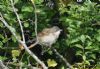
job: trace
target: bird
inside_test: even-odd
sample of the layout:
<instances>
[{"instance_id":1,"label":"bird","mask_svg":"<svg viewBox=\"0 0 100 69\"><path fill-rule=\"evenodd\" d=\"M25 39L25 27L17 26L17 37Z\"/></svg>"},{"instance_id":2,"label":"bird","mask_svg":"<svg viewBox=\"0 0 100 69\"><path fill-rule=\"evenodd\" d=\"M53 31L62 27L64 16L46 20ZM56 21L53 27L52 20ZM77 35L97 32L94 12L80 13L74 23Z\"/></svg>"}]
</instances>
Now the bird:
<instances>
[{"instance_id":1,"label":"bird","mask_svg":"<svg viewBox=\"0 0 100 69\"><path fill-rule=\"evenodd\" d=\"M56 43L57 40L62 30L63 29L58 28L60 27L54 26L50 28L47 28L43 29L40 33L39 32L37 36L38 42L38 44L45 46L49 46L50 47L55 43Z\"/></svg>"},{"instance_id":2,"label":"bird","mask_svg":"<svg viewBox=\"0 0 100 69\"><path fill-rule=\"evenodd\" d=\"M38 44L46 47L51 47L55 42L56 44L57 39L58 39L60 34L62 30L62 28L61 30L58 26L54 26L50 28L45 28L40 32L37 34L37 41L36 42L32 44L28 47L29 49L32 48ZM31 42L35 40L36 40L36 38L31 41L30 40L27 42ZM23 50L25 48L23 47L20 49Z\"/></svg>"}]
</instances>

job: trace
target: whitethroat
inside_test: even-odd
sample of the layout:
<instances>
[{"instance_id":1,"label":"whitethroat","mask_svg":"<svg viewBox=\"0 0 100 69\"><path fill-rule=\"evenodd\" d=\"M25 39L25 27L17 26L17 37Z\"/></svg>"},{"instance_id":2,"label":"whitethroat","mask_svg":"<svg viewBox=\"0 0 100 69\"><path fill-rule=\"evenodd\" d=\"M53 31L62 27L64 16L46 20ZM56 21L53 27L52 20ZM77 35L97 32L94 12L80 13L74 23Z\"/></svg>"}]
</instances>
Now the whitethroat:
<instances>
[{"instance_id":1,"label":"whitethroat","mask_svg":"<svg viewBox=\"0 0 100 69\"><path fill-rule=\"evenodd\" d=\"M58 28L60 27L54 26L50 28L46 28L42 30L42 31L38 33L37 38L37 42L29 46L28 48L32 48L33 47L37 44L39 44L47 47L51 47L57 40L62 30L63 29ZM24 48L21 48L22 51Z\"/></svg>"},{"instance_id":2,"label":"whitethroat","mask_svg":"<svg viewBox=\"0 0 100 69\"><path fill-rule=\"evenodd\" d=\"M41 31L43 32L38 33L38 44L45 46L52 46L57 40L62 30L58 27L56 26L55 26L51 28L46 28Z\"/></svg>"}]
</instances>

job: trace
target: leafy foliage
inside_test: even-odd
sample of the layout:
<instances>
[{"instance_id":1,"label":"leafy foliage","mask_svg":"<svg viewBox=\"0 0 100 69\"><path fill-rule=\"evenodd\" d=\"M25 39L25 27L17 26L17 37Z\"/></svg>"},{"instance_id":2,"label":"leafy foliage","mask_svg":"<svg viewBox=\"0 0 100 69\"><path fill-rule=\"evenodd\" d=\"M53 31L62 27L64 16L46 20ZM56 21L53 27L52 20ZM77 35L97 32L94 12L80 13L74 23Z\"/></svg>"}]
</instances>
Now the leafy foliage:
<instances>
[{"instance_id":1,"label":"leafy foliage","mask_svg":"<svg viewBox=\"0 0 100 69\"><path fill-rule=\"evenodd\" d=\"M75 1L64 1L63 3L63 0L55 0L55 2L51 0L47 0L47 4L46 2L45 4L43 0L35 0L34 4L36 5L36 11L35 11L31 2L27 0L14 0L14 4L21 20L24 28L24 32L26 41L33 39L33 38L35 38L34 26L35 28L34 22L35 16L34 12L38 13L37 14L38 18L38 32L42 30L44 28L49 27L53 25L56 25L63 29L63 33L60 35L62 35L55 45L54 46L72 65L73 67L81 69L95 68L96 69L100 68L99 63L100 65L100 5L93 0L87 0L81 4L81 3ZM4 23L0 22L0 51L4 51L0 53L0 60L4 60L8 59L9 60L16 61L16 62L12 62L16 64L12 64L10 65L13 65L12 68L17 66L16 63L17 63L17 60L22 62L22 66L23 68L28 67L27 65L31 63L32 64L39 67L39 63L38 65L26 52L23 53L22 50L20 54L19 45L14 36L8 30L3 24ZM13 32L18 32L17 34L21 40L21 34L20 27L18 23L17 19L12 9L10 1L6 0L1 0L0 3L0 12L2 12L4 17L9 24L10 25L13 27ZM41 52L37 51L40 47L33 50L31 50L37 54L35 55L38 55L40 59L47 63L49 67L60 69L62 69L66 68L64 63L52 52L53 53L49 53L52 51L47 51L42 57L44 58L41 58ZM3 53L7 54L10 53L11 55L12 56L4 55ZM57 14L58 17L55 17L55 14ZM67 38L62 37L64 36L67 36ZM30 42L29 44L26 45L30 45ZM26 65L25 67L23 66ZM54 4L51 4L52 3ZM51 5L48 5L49 4ZM19 50L16 50L17 49Z\"/></svg>"},{"instance_id":2,"label":"leafy foliage","mask_svg":"<svg viewBox=\"0 0 100 69\"><path fill-rule=\"evenodd\" d=\"M69 4L70 9L65 8L67 9L65 10L61 10L61 12L64 11L63 13L68 13L68 17L66 19L66 15L65 17L63 16L61 17L61 21L63 21L63 24L66 25L67 28L69 32L70 33L66 36L68 36L68 39L66 41L70 47L77 49L76 52L76 56L80 56L82 58L84 66L85 65L90 65L91 62L93 62L94 64L95 60L99 60L97 56L99 52L100 53L99 49L100 51L100 47L99 36L100 36L98 31L100 30L97 26L99 26L98 24L100 21L99 17L100 18L99 14L100 15L99 9L96 4L97 3L91 3L93 2L86 1L85 3L81 5L75 4Z\"/></svg>"}]
</instances>

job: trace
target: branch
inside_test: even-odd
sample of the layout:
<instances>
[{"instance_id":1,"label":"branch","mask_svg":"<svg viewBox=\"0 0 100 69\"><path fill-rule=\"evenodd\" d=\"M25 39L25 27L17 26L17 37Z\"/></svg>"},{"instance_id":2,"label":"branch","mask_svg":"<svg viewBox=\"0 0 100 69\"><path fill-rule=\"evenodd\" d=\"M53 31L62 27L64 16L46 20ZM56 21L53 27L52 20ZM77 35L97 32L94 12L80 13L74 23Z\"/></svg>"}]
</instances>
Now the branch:
<instances>
[{"instance_id":1,"label":"branch","mask_svg":"<svg viewBox=\"0 0 100 69\"><path fill-rule=\"evenodd\" d=\"M38 62L43 68L44 69L48 69L44 63L33 53L30 51L24 41L21 41L16 34L16 32L11 29L15 29L14 28L8 25L8 24L3 17L0 11L0 19L2 22L11 32L19 43L23 45L26 51Z\"/></svg>"},{"instance_id":2,"label":"branch","mask_svg":"<svg viewBox=\"0 0 100 69\"><path fill-rule=\"evenodd\" d=\"M2 61L0 59L0 69L10 69L8 67L4 65Z\"/></svg>"},{"instance_id":3,"label":"branch","mask_svg":"<svg viewBox=\"0 0 100 69\"><path fill-rule=\"evenodd\" d=\"M32 44L28 47L29 49L33 47L37 44L38 44L37 29L37 16L36 11L36 7L33 1L31 0L33 7L35 11L35 30L36 38L36 42L33 44ZM11 5L16 16L21 29L23 41L25 42L24 32L23 31L23 27L18 14L16 11L16 8L14 6L13 0L9 0L11 1ZM25 48L20 49L23 50Z\"/></svg>"},{"instance_id":4,"label":"branch","mask_svg":"<svg viewBox=\"0 0 100 69\"><path fill-rule=\"evenodd\" d=\"M34 47L38 44L38 41L34 42L36 43L31 44L28 48L30 49ZM24 47L21 47L23 48L19 48L22 50L24 50Z\"/></svg>"},{"instance_id":5,"label":"branch","mask_svg":"<svg viewBox=\"0 0 100 69\"><path fill-rule=\"evenodd\" d=\"M71 69L73 69L73 68L65 58L58 52L57 51L56 49L52 48L52 49L55 53L57 55L65 62L66 66L67 66Z\"/></svg>"},{"instance_id":6,"label":"branch","mask_svg":"<svg viewBox=\"0 0 100 69\"><path fill-rule=\"evenodd\" d=\"M34 11L35 17L35 28L36 40L38 43L37 31L37 18L36 7L34 1L35 0L30 0L33 6L35 13Z\"/></svg>"},{"instance_id":7,"label":"branch","mask_svg":"<svg viewBox=\"0 0 100 69\"><path fill-rule=\"evenodd\" d=\"M16 8L14 6L13 0L9 0L11 1L11 5L14 12L16 16L21 29L22 36L24 43L25 41L25 40L23 28L21 21L17 12L16 13Z\"/></svg>"}]
</instances>

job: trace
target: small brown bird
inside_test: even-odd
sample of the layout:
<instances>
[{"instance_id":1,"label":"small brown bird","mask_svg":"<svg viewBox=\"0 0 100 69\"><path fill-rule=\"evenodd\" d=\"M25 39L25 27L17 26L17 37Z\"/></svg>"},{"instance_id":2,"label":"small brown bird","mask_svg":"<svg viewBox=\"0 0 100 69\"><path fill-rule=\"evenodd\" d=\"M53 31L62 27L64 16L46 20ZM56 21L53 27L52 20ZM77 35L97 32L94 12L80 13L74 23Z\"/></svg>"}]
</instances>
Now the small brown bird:
<instances>
[{"instance_id":1,"label":"small brown bird","mask_svg":"<svg viewBox=\"0 0 100 69\"><path fill-rule=\"evenodd\" d=\"M62 30L58 27L56 26L52 26L54 27L48 28L43 29L40 33L38 33L37 37L38 41L35 43L30 45L28 48L32 48L33 47L37 44L43 45L44 46L51 47L57 40ZM23 48L22 46L21 50L25 49ZM31 42L33 41L28 41ZM34 39L33 40L34 42ZM36 39L35 38L35 40L36 40Z\"/></svg>"},{"instance_id":2,"label":"small brown bird","mask_svg":"<svg viewBox=\"0 0 100 69\"><path fill-rule=\"evenodd\" d=\"M37 42L41 45L46 46L52 46L52 44L54 44L57 40L62 30L58 27L56 26L55 26L51 28L47 28L43 29L43 31L39 33L38 34L38 41L40 42Z\"/></svg>"}]
</instances>

